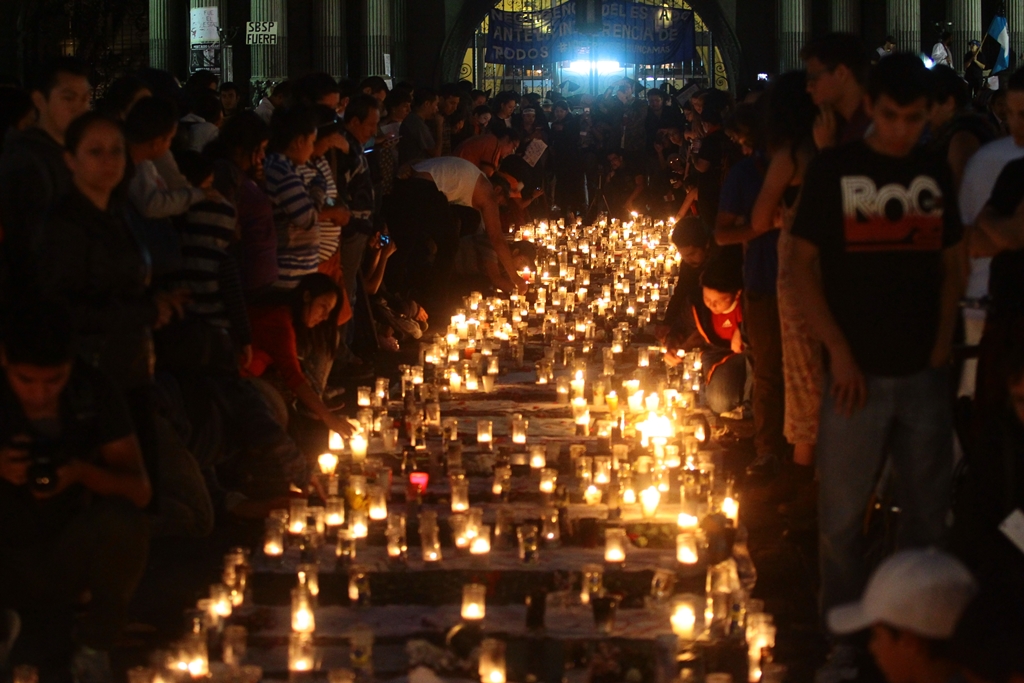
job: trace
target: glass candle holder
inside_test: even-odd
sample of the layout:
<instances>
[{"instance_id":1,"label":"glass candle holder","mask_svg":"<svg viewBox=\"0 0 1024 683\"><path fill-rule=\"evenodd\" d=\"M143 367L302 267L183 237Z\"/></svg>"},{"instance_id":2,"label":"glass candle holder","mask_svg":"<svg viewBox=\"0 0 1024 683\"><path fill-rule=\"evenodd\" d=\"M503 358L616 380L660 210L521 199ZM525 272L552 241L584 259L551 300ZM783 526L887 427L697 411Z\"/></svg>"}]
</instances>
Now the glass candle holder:
<instances>
[{"instance_id":1,"label":"glass candle holder","mask_svg":"<svg viewBox=\"0 0 1024 683\"><path fill-rule=\"evenodd\" d=\"M739 502L734 498L730 497L726 497L722 500L721 507L721 511L724 516L732 522L734 526L738 525L739 509Z\"/></svg>"},{"instance_id":2,"label":"glass candle holder","mask_svg":"<svg viewBox=\"0 0 1024 683\"><path fill-rule=\"evenodd\" d=\"M540 473L540 478L539 489L541 493L550 494L554 492L557 481L558 475L557 469L551 468L543 468Z\"/></svg>"},{"instance_id":3,"label":"glass candle holder","mask_svg":"<svg viewBox=\"0 0 1024 683\"><path fill-rule=\"evenodd\" d=\"M518 414L514 414L511 419L511 437L513 443L521 445L526 443L529 421Z\"/></svg>"},{"instance_id":4,"label":"glass candle holder","mask_svg":"<svg viewBox=\"0 0 1024 683\"><path fill-rule=\"evenodd\" d=\"M530 564L539 562L538 547L538 531L536 526L532 524L523 524L517 528L518 551L520 562Z\"/></svg>"},{"instance_id":5,"label":"glass candle holder","mask_svg":"<svg viewBox=\"0 0 1024 683\"><path fill-rule=\"evenodd\" d=\"M354 565L349 568L348 583L348 595L350 604L358 606L367 606L370 602L370 573L367 567L360 565Z\"/></svg>"},{"instance_id":6,"label":"glass candle holder","mask_svg":"<svg viewBox=\"0 0 1024 683\"><path fill-rule=\"evenodd\" d=\"M316 653L312 633L299 632L290 634L288 652L288 670L294 672L300 672L313 671L315 667Z\"/></svg>"},{"instance_id":7,"label":"glass candle holder","mask_svg":"<svg viewBox=\"0 0 1024 683\"><path fill-rule=\"evenodd\" d=\"M559 404L568 404L570 399L570 379L567 377L561 376L556 379L556 402Z\"/></svg>"},{"instance_id":8,"label":"glass candle holder","mask_svg":"<svg viewBox=\"0 0 1024 683\"><path fill-rule=\"evenodd\" d=\"M677 534L677 560L680 564L687 565L693 565L697 563L698 559L698 551L696 534L690 531Z\"/></svg>"},{"instance_id":9,"label":"glass candle holder","mask_svg":"<svg viewBox=\"0 0 1024 683\"><path fill-rule=\"evenodd\" d=\"M247 648L247 630L245 626L239 625L229 625L225 627L223 636L222 657L225 664L234 667L240 667L244 660Z\"/></svg>"},{"instance_id":10,"label":"glass candle holder","mask_svg":"<svg viewBox=\"0 0 1024 683\"><path fill-rule=\"evenodd\" d=\"M695 639L696 625L696 619L699 602L699 598L694 595L685 594L677 596L673 599L670 621L673 633L681 639L691 641Z\"/></svg>"},{"instance_id":11,"label":"glass candle holder","mask_svg":"<svg viewBox=\"0 0 1024 683\"><path fill-rule=\"evenodd\" d=\"M649 519L654 517L660 502L661 494L655 486L651 486L642 490L639 494L642 516Z\"/></svg>"},{"instance_id":12,"label":"glass candle holder","mask_svg":"<svg viewBox=\"0 0 1024 683\"><path fill-rule=\"evenodd\" d=\"M485 393L491 393L494 391L495 381L495 375L489 375L484 375L481 379L482 388Z\"/></svg>"},{"instance_id":13,"label":"glass candle holder","mask_svg":"<svg viewBox=\"0 0 1024 683\"><path fill-rule=\"evenodd\" d=\"M390 428L382 428L383 445L385 450L392 452L396 449L398 442L399 429L392 427Z\"/></svg>"},{"instance_id":14,"label":"glass candle holder","mask_svg":"<svg viewBox=\"0 0 1024 683\"><path fill-rule=\"evenodd\" d=\"M492 376L497 376L500 371L499 360L497 356L491 356L487 362L487 375Z\"/></svg>"},{"instance_id":15,"label":"glass candle holder","mask_svg":"<svg viewBox=\"0 0 1024 683\"><path fill-rule=\"evenodd\" d=\"M349 529L352 531L354 538L359 539L366 538L368 534L368 516L366 508L352 509L349 514Z\"/></svg>"},{"instance_id":16,"label":"glass candle holder","mask_svg":"<svg viewBox=\"0 0 1024 683\"><path fill-rule=\"evenodd\" d=\"M557 509L552 507L542 509L541 516L541 536L546 546L553 547L558 545L560 541L559 515Z\"/></svg>"},{"instance_id":17,"label":"glass candle holder","mask_svg":"<svg viewBox=\"0 0 1024 683\"><path fill-rule=\"evenodd\" d=\"M210 611L214 614L221 618L226 618L230 616L232 612L231 594L228 586L222 583L211 584L209 588L210 606Z\"/></svg>"},{"instance_id":18,"label":"glass candle holder","mask_svg":"<svg viewBox=\"0 0 1024 683\"><path fill-rule=\"evenodd\" d=\"M491 420L479 420L477 424L477 441L481 450L489 451L491 447L493 435L493 424Z\"/></svg>"},{"instance_id":19,"label":"glass candle holder","mask_svg":"<svg viewBox=\"0 0 1024 683\"><path fill-rule=\"evenodd\" d=\"M442 560L441 546L439 535L439 531L436 525L432 526L424 526L421 522L420 531L422 558L425 563L434 563Z\"/></svg>"},{"instance_id":20,"label":"glass candle holder","mask_svg":"<svg viewBox=\"0 0 1024 683\"><path fill-rule=\"evenodd\" d=\"M335 473L339 459L336 453L330 452L326 452L318 455L318 464L322 474L329 476L333 475Z\"/></svg>"},{"instance_id":21,"label":"glass candle holder","mask_svg":"<svg viewBox=\"0 0 1024 683\"><path fill-rule=\"evenodd\" d=\"M484 619L486 608L485 602L486 596L486 585L473 583L464 585L461 612L461 616L464 620L471 621L478 621Z\"/></svg>"},{"instance_id":22,"label":"glass candle holder","mask_svg":"<svg viewBox=\"0 0 1024 683\"><path fill-rule=\"evenodd\" d=\"M543 444L535 444L530 447L530 453L529 464L532 470L540 470L546 467L546 446Z\"/></svg>"},{"instance_id":23,"label":"glass candle holder","mask_svg":"<svg viewBox=\"0 0 1024 683\"><path fill-rule=\"evenodd\" d=\"M369 519L377 521L387 519L388 515L386 489L380 485L369 485L367 491L368 513Z\"/></svg>"},{"instance_id":24,"label":"glass candle holder","mask_svg":"<svg viewBox=\"0 0 1024 683\"><path fill-rule=\"evenodd\" d=\"M602 485L606 485L611 482L612 461L610 456L595 456L593 459L593 475L592 480L595 484Z\"/></svg>"},{"instance_id":25,"label":"glass candle holder","mask_svg":"<svg viewBox=\"0 0 1024 683\"><path fill-rule=\"evenodd\" d=\"M284 551L284 540L285 528L279 519L271 518L268 517L265 521L264 546L264 554L270 557L280 557Z\"/></svg>"},{"instance_id":26,"label":"glass candle holder","mask_svg":"<svg viewBox=\"0 0 1024 683\"><path fill-rule=\"evenodd\" d=\"M352 529L339 529L336 550L336 555L342 563L349 563L355 560L357 548L357 539Z\"/></svg>"},{"instance_id":27,"label":"glass candle holder","mask_svg":"<svg viewBox=\"0 0 1024 683\"><path fill-rule=\"evenodd\" d=\"M313 563L303 563L298 565L297 570L297 580L299 588L304 588L310 596L311 604L315 606L318 599L319 591L319 569L317 565Z\"/></svg>"},{"instance_id":28,"label":"glass candle holder","mask_svg":"<svg viewBox=\"0 0 1024 683\"><path fill-rule=\"evenodd\" d=\"M345 500L337 496L329 496L325 503L325 523L328 528L335 529L345 523Z\"/></svg>"},{"instance_id":29,"label":"glass candle holder","mask_svg":"<svg viewBox=\"0 0 1024 683\"><path fill-rule=\"evenodd\" d=\"M328 447L330 451L337 453L344 449L344 441L340 434L330 429L329 434L329 443Z\"/></svg>"},{"instance_id":30,"label":"glass candle holder","mask_svg":"<svg viewBox=\"0 0 1024 683\"><path fill-rule=\"evenodd\" d=\"M605 562L609 564L616 564L620 565L624 563L626 558L626 545L627 541L625 529L617 527L612 527L605 530Z\"/></svg>"},{"instance_id":31,"label":"glass candle holder","mask_svg":"<svg viewBox=\"0 0 1024 683\"><path fill-rule=\"evenodd\" d=\"M613 631L619 598L613 595L603 595L590 598L594 619L595 627L600 633L609 634Z\"/></svg>"},{"instance_id":32,"label":"glass candle holder","mask_svg":"<svg viewBox=\"0 0 1024 683\"><path fill-rule=\"evenodd\" d=\"M371 402L372 388L365 386L359 386L357 389L357 406L362 407L367 407L371 406Z\"/></svg>"},{"instance_id":33,"label":"glass candle holder","mask_svg":"<svg viewBox=\"0 0 1024 683\"><path fill-rule=\"evenodd\" d=\"M300 535L305 531L308 512L308 502L306 499L294 498L289 500L289 513L288 532L294 535Z\"/></svg>"},{"instance_id":34,"label":"glass candle holder","mask_svg":"<svg viewBox=\"0 0 1024 683\"><path fill-rule=\"evenodd\" d=\"M367 456L368 444L366 436L362 432L357 432L350 438L349 443L353 464L360 464L364 462Z\"/></svg>"},{"instance_id":35,"label":"glass candle holder","mask_svg":"<svg viewBox=\"0 0 1024 683\"><path fill-rule=\"evenodd\" d=\"M453 512L463 512L469 509L469 480L462 477L457 478L453 477L450 481L451 493L451 508Z\"/></svg>"},{"instance_id":36,"label":"glass candle holder","mask_svg":"<svg viewBox=\"0 0 1024 683\"><path fill-rule=\"evenodd\" d=\"M481 644L478 671L481 683L506 683L506 675L505 642L491 638L485 638Z\"/></svg>"},{"instance_id":37,"label":"glass candle holder","mask_svg":"<svg viewBox=\"0 0 1024 683\"><path fill-rule=\"evenodd\" d=\"M510 491L511 481L511 467L506 465L496 465L494 468L494 477L492 487L492 493L498 497Z\"/></svg>"},{"instance_id":38,"label":"glass candle holder","mask_svg":"<svg viewBox=\"0 0 1024 683\"><path fill-rule=\"evenodd\" d=\"M603 591L603 567L596 564L584 564L582 568L581 577L581 585L580 600L583 605L589 605L592 597L601 595Z\"/></svg>"},{"instance_id":39,"label":"glass candle holder","mask_svg":"<svg viewBox=\"0 0 1024 683\"><path fill-rule=\"evenodd\" d=\"M586 489L583 494L584 502L588 505L596 505L600 504L603 495L601 490L595 485L591 484Z\"/></svg>"},{"instance_id":40,"label":"glass candle holder","mask_svg":"<svg viewBox=\"0 0 1024 683\"><path fill-rule=\"evenodd\" d=\"M491 550L491 525L478 525L475 534L471 539L469 549L471 555L482 556L486 556Z\"/></svg>"},{"instance_id":41,"label":"glass candle holder","mask_svg":"<svg viewBox=\"0 0 1024 683\"><path fill-rule=\"evenodd\" d=\"M313 633L315 630L315 618L312 606L311 597L306 587L297 587L292 590L291 597L291 617L292 631L298 633Z\"/></svg>"},{"instance_id":42,"label":"glass candle holder","mask_svg":"<svg viewBox=\"0 0 1024 683\"><path fill-rule=\"evenodd\" d=\"M396 561L400 561L404 562L407 556L407 544L406 537L404 532L397 532L389 529L386 533L387 543L387 552L389 560Z\"/></svg>"}]
</instances>

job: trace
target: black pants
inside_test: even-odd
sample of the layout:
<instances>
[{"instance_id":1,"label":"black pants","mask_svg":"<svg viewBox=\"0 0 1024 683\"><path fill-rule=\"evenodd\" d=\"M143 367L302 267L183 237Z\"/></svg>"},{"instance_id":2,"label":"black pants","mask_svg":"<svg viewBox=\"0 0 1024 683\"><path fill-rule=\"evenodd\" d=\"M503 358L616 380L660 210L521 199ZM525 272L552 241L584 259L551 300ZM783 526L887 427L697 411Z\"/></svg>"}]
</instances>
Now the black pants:
<instances>
[{"instance_id":1,"label":"black pants","mask_svg":"<svg viewBox=\"0 0 1024 683\"><path fill-rule=\"evenodd\" d=\"M88 590L90 597L84 617L79 623L77 643L101 650L109 650L115 637L126 620L128 604L143 573L148 555L149 532L147 515L125 499L93 496L91 500L58 531L43 535L27 546L0 545L0 604L18 611L25 625L25 636L31 635L31 625L46 629L45 638L61 638L52 632L51 615L66 613L78 602L83 592Z\"/></svg>"},{"instance_id":2,"label":"black pants","mask_svg":"<svg viewBox=\"0 0 1024 683\"><path fill-rule=\"evenodd\" d=\"M780 454L785 444L783 433L784 419L784 388L781 334L777 298L775 294L764 294L747 291L745 295L744 317L753 365L754 384L753 389L753 410L755 426L754 442L758 455L773 453Z\"/></svg>"}]
</instances>

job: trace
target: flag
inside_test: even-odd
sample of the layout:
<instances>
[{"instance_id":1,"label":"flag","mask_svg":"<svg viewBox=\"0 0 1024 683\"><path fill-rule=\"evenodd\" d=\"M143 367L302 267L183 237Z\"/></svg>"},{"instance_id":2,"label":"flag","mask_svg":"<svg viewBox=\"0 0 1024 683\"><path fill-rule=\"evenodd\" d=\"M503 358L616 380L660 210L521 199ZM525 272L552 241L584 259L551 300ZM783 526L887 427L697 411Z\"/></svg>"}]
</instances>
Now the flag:
<instances>
[{"instance_id":1,"label":"flag","mask_svg":"<svg viewBox=\"0 0 1024 683\"><path fill-rule=\"evenodd\" d=\"M984 37L977 60L983 70L990 70L993 75L1009 69L1009 38L1006 14L1001 12L994 16L987 33Z\"/></svg>"}]
</instances>

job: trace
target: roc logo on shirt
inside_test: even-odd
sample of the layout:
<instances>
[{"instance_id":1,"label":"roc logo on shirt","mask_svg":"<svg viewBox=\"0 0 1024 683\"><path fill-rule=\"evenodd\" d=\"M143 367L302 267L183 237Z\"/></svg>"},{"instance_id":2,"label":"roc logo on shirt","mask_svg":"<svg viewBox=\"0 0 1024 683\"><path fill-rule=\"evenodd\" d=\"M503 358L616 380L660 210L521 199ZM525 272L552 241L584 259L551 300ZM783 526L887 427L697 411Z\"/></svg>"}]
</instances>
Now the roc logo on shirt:
<instances>
[{"instance_id":1,"label":"roc logo on shirt","mask_svg":"<svg viewBox=\"0 0 1024 683\"><path fill-rule=\"evenodd\" d=\"M847 252L908 251L926 251L941 250L943 226L943 196L937 182L930 176L920 175L907 186L893 182L878 188L871 178L864 176L844 176L841 181L844 221L845 248Z\"/></svg>"}]
</instances>

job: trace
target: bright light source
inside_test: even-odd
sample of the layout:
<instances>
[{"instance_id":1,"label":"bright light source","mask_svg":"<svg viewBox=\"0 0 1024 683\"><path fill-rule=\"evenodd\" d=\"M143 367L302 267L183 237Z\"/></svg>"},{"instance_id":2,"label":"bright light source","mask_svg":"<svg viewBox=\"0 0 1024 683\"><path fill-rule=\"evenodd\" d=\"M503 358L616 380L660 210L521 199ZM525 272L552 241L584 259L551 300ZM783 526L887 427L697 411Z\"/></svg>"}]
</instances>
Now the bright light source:
<instances>
[{"instance_id":1,"label":"bright light source","mask_svg":"<svg viewBox=\"0 0 1024 683\"><path fill-rule=\"evenodd\" d=\"M596 70L600 74L607 74L617 72L621 67L617 61L610 61L602 60L594 62L583 60L571 61L568 70L569 71L581 74L589 74L592 70Z\"/></svg>"}]
</instances>

